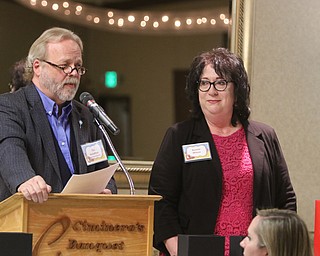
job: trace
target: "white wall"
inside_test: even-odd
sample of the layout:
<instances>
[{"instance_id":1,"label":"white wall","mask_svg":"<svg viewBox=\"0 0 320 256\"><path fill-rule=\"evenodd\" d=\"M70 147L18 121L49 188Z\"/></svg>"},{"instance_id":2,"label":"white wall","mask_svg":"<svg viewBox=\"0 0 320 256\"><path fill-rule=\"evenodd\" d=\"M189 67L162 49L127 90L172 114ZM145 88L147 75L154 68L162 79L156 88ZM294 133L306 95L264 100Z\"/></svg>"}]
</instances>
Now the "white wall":
<instances>
[{"instance_id":1,"label":"white wall","mask_svg":"<svg viewBox=\"0 0 320 256\"><path fill-rule=\"evenodd\" d=\"M252 52L252 74L251 78L252 92L251 96L252 118L272 125L276 130L284 152L298 200L298 213L305 219L311 231L314 227L314 201L320 198L320 113L319 109L320 95L320 0L255 0L254 20Z\"/></svg>"}]
</instances>

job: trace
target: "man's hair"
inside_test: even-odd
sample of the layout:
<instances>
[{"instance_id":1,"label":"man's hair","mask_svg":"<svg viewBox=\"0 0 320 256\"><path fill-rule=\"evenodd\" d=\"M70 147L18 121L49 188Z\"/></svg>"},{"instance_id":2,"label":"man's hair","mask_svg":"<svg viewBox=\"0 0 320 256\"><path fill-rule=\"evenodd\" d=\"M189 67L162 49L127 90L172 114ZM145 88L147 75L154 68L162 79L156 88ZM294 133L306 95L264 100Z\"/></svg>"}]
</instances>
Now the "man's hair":
<instances>
[{"instance_id":1,"label":"man's hair","mask_svg":"<svg viewBox=\"0 0 320 256\"><path fill-rule=\"evenodd\" d=\"M29 53L26 60L25 72L25 76L26 80L31 81L33 74L33 62L37 59L46 59L47 49L47 43L57 43L66 40L72 40L76 42L79 46L83 53L83 45L82 41L78 35L71 31L67 29L57 27L53 27L43 32L35 41L30 48Z\"/></svg>"}]
</instances>

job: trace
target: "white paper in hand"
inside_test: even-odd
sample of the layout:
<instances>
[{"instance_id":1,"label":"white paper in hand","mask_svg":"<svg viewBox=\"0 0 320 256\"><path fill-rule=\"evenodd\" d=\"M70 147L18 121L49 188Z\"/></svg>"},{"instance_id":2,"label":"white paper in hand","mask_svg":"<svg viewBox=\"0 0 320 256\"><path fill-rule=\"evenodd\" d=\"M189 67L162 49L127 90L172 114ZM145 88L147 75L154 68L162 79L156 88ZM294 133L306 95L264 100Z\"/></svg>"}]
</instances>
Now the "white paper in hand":
<instances>
[{"instance_id":1,"label":"white paper in hand","mask_svg":"<svg viewBox=\"0 0 320 256\"><path fill-rule=\"evenodd\" d=\"M116 163L106 168L96 171L84 174L73 174L66 185L61 193L68 194L98 194L102 192L106 187L109 181L120 164Z\"/></svg>"}]
</instances>

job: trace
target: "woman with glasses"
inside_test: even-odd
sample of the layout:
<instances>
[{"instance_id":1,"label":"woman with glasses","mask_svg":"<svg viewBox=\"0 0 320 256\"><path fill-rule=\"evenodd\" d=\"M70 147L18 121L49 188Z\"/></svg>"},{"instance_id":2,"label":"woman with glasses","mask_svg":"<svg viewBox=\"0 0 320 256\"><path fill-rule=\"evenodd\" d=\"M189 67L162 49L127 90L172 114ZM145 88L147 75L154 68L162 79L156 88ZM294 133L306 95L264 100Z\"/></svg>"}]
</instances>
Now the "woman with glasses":
<instances>
[{"instance_id":1,"label":"woman with glasses","mask_svg":"<svg viewBox=\"0 0 320 256\"><path fill-rule=\"evenodd\" d=\"M257 215L252 221L248 229L248 235L239 243L244 250L244 255L249 256L312 256L312 247L307 227L304 221L294 212L289 210L271 209L265 210L258 210Z\"/></svg>"},{"instance_id":2,"label":"woman with glasses","mask_svg":"<svg viewBox=\"0 0 320 256\"><path fill-rule=\"evenodd\" d=\"M154 247L158 249L165 255L177 255L177 234L213 234L225 237L225 255L229 255L229 236L244 236L257 208L278 208L296 210L296 197L289 176L288 169L275 132L270 126L254 121L248 120L250 114L249 101L250 89L246 72L242 61L238 56L223 48L217 48L194 57L186 82L186 93L192 104L192 116L188 120L174 125L168 129L162 143L152 169L149 187L149 194L161 195L162 199L155 204L154 238Z\"/></svg>"}]
</instances>

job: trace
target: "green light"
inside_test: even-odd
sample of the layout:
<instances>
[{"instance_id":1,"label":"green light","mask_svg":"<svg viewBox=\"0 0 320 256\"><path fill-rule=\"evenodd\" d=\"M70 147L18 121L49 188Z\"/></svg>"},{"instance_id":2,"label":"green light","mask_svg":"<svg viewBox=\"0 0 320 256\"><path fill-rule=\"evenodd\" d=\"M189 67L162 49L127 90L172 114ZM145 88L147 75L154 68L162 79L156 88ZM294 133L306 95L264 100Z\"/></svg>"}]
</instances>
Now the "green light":
<instances>
[{"instance_id":1,"label":"green light","mask_svg":"<svg viewBox=\"0 0 320 256\"><path fill-rule=\"evenodd\" d=\"M115 161L116 160L115 156L112 155L108 155L108 161Z\"/></svg>"},{"instance_id":2,"label":"green light","mask_svg":"<svg viewBox=\"0 0 320 256\"><path fill-rule=\"evenodd\" d=\"M105 86L108 88L115 88L117 85L117 72L113 71L109 71L105 72Z\"/></svg>"}]
</instances>

